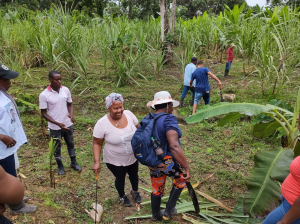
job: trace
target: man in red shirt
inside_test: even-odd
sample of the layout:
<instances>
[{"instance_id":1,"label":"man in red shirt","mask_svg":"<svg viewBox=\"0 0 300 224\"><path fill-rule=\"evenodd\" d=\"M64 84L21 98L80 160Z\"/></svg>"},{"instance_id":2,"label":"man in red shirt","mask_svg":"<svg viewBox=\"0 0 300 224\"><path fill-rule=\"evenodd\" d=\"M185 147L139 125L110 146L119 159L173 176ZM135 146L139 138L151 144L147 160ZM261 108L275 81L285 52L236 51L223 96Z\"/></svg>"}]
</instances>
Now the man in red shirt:
<instances>
[{"instance_id":1,"label":"man in red shirt","mask_svg":"<svg viewBox=\"0 0 300 224\"><path fill-rule=\"evenodd\" d=\"M226 54L227 52L226 66L224 76L227 77L233 60L233 48L235 47L234 43L231 43L229 49L228 47Z\"/></svg>"}]
</instances>

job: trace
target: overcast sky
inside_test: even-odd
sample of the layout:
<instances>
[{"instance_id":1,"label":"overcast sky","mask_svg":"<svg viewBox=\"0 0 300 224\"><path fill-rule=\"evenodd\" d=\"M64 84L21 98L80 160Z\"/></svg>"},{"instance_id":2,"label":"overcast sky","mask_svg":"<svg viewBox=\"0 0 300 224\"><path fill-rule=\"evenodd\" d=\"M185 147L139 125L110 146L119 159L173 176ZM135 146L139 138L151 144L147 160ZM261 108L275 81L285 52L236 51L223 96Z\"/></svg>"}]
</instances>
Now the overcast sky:
<instances>
[{"instance_id":1,"label":"overcast sky","mask_svg":"<svg viewBox=\"0 0 300 224\"><path fill-rule=\"evenodd\" d=\"M260 6L265 6L266 1L264 0L246 0L247 4L250 6L255 6L257 4Z\"/></svg>"}]
</instances>

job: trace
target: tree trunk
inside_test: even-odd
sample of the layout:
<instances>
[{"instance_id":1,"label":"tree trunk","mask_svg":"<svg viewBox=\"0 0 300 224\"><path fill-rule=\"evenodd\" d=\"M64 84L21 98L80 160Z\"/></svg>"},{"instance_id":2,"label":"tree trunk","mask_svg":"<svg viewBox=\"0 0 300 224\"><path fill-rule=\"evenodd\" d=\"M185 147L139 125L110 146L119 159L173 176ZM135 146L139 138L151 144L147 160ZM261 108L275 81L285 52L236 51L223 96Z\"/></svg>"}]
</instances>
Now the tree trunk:
<instances>
[{"instance_id":1,"label":"tree trunk","mask_svg":"<svg viewBox=\"0 0 300 224\"><path fill-rule=\"evenodd\" d=\"M168 12L168 7L167 0L160 0L161 26L161 32L162 46L164 54L164 58L165 64L169 63L173 61L173 45L168 38L167 42L165 39L167 34L171 33L171 29L172 29L169 23ZM174 4L172 7L176 8L176 0L173 0ZM172 21L172 18L170 18L170 21ZM174 21L175 23L175 18ZM175 13L175 9L174 10Z\"/></svg>"},{"instance_id":2,"label":"tree trunk","mask_svg":"<svg viewBox=\"0 0 300 224\"><path fill-rule=\"evenodd\" d=\"M97 0L96 2L97 8L97 12L102 19L103 17L103 13L105 6L104 1L102 0Z\"/></svg>"},{"instance_id":3,"label":"tree trunk","mask_svg":"<svg viewBox=\"0 0 300 224\"><path fill-rule=\"evenodd\" d=\"M165 37L165 4L164 0L160 0L160 9L161 25L161 40L163 44Z\"/></svg>"},{"instance_id":4,"label":"tree trunk","mask_svg":"<svg viewBox=\"0 0 300 224\"><path fill-rule=\"evenodd\" d=\"M129 6L128 19L130 20L132 17L132 13L133 1L129 1Z\"/></svg>"},{"instance_id":5,"label":"tree trunk","mask_svg":"<svg viewBox=\"0 0 300 224\"><path fill-rule=\"evenodd\" d=\"M172 3L172 7L171 12L170 21L169 25L170 31L174 36L175 33L175 29L176 29L175 25L176 13L176 0L173 0Z\"/></svg>"}]
</instances>

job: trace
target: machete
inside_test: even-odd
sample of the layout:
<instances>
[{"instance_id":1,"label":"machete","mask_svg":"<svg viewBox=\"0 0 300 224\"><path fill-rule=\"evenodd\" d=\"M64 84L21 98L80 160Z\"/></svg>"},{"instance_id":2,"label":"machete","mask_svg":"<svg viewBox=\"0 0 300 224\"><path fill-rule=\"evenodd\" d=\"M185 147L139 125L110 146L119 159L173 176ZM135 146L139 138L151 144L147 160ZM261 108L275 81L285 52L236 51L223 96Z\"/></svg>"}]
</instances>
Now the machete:
<instances>
[{"instance_id":1,"label":"machete","mask_svg":"<svg viewBox=\"0 0 300 224\"><path fill-rule=\"evenodd\" d=\"M200 209L197 197L196 196L195 192L190 182L186 182L187 187L189 192L189 196L191 197L195 210L196 214L199 214L200 213ZM183 177L185 177L188 175L185 173L183 173Z\"/></svg>"},{"instance_id":2,"label":"machete","mask_svg":"<svg viewBox=\"0 0 300 224\"><path fill-rule=\"evenodd\" d=\"M222 89L220 87L220 90L221 102L225 102L224 101L222 93Z\"/></svg>"}]
</instances>

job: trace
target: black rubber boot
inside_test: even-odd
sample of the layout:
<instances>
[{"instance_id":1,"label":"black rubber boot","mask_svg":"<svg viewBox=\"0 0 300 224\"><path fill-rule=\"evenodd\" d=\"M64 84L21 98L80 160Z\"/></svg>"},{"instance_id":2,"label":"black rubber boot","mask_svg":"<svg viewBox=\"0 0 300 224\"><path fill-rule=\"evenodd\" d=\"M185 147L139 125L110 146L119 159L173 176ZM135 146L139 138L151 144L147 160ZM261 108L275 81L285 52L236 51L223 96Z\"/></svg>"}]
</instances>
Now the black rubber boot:
<instances>
[{"instance_id":1,"label":"black rubber boot","mask_svg":"<svg viewBox=\"0 0 300 224\"><path fill-rule=\"evenodd\" d=\"M77 164L76 159L76 155L75 157L71 157L71 166L74 170L79 171L80 171L83 169Z\"/></svg>"},{"instance_id":2,"label":"black rubber boot","mask_svg":"<svg viewBox=\"0 0 300 224\"><path fill-rule=\"evenodd\" d=\"M60 159L56 159L56 160L58 167L58 175L64 175L65 173L63 164L61 160Z\"/></svg>"},{"instance_id":3,"label":"black rubber boot","mask_svg":"<svg viewBox=\"0 0 300 224\"><path fill-rule=\"evenodd\" d=\"M190 105L193 106L194 104L194 97L193 95L192 100Z\"/></svg>"},{"instance_id":4,"label":"black rubber boot","mask_svg":"<svg viewBox=\"0 0 300 224\"><path fill-rule=\"evenodd\" d=\"M23 213L32 213L36 211L37 210L37 206L33 205L29 205L24 203L23 200L19 203L14 205L8 205L11 210L11 214L13 215Z\"/></svg>"},{"instance_id":5,"label":"black rubber boot","mask_svg":"<svg viewBox=\"0 0 300 224\"><path fill-rule=\"evenodd\" d=\"M224 76L227 77L229 72L229 70L225 70Z\"/></svg>"},{"instance_id":6,"label":"black rubber boot","mask_svg":"<svg viewBox=\"0 0 300 224\"><path fill-rule=\"evenodd\" d=\"M158 221L162 218L162 214L160 208L161 201L161 197L160 196L156 196L152 194L151 195L151 204L152 212L152 216L151 220L154 221Z\"/></svg>"},{"instance_id":7,"label":"black rubber boot","mask_svg":"<svg viewBox=\"0 0 300 224\"><path fill-rule=\"evenodd\" d=\"M166 205L166 208L162 216L164 220L168 220L170 219L172 214L174 214L175 210L175 207L178 199L182 191L182 188L176 189L173 185L173 187L170 194L169 199Z\"/></svg>"},{"instance_id":8,"label":"black rubber boot","mask_svg":"<svg viewBox=\"0 0 300 224\"><path fill-rule=\"evenodd\" d=\"M181 98L180 101L180 106L178 107L182 108L183 106L183 104L184 98Z\"/></svg>"}]
</instances>

